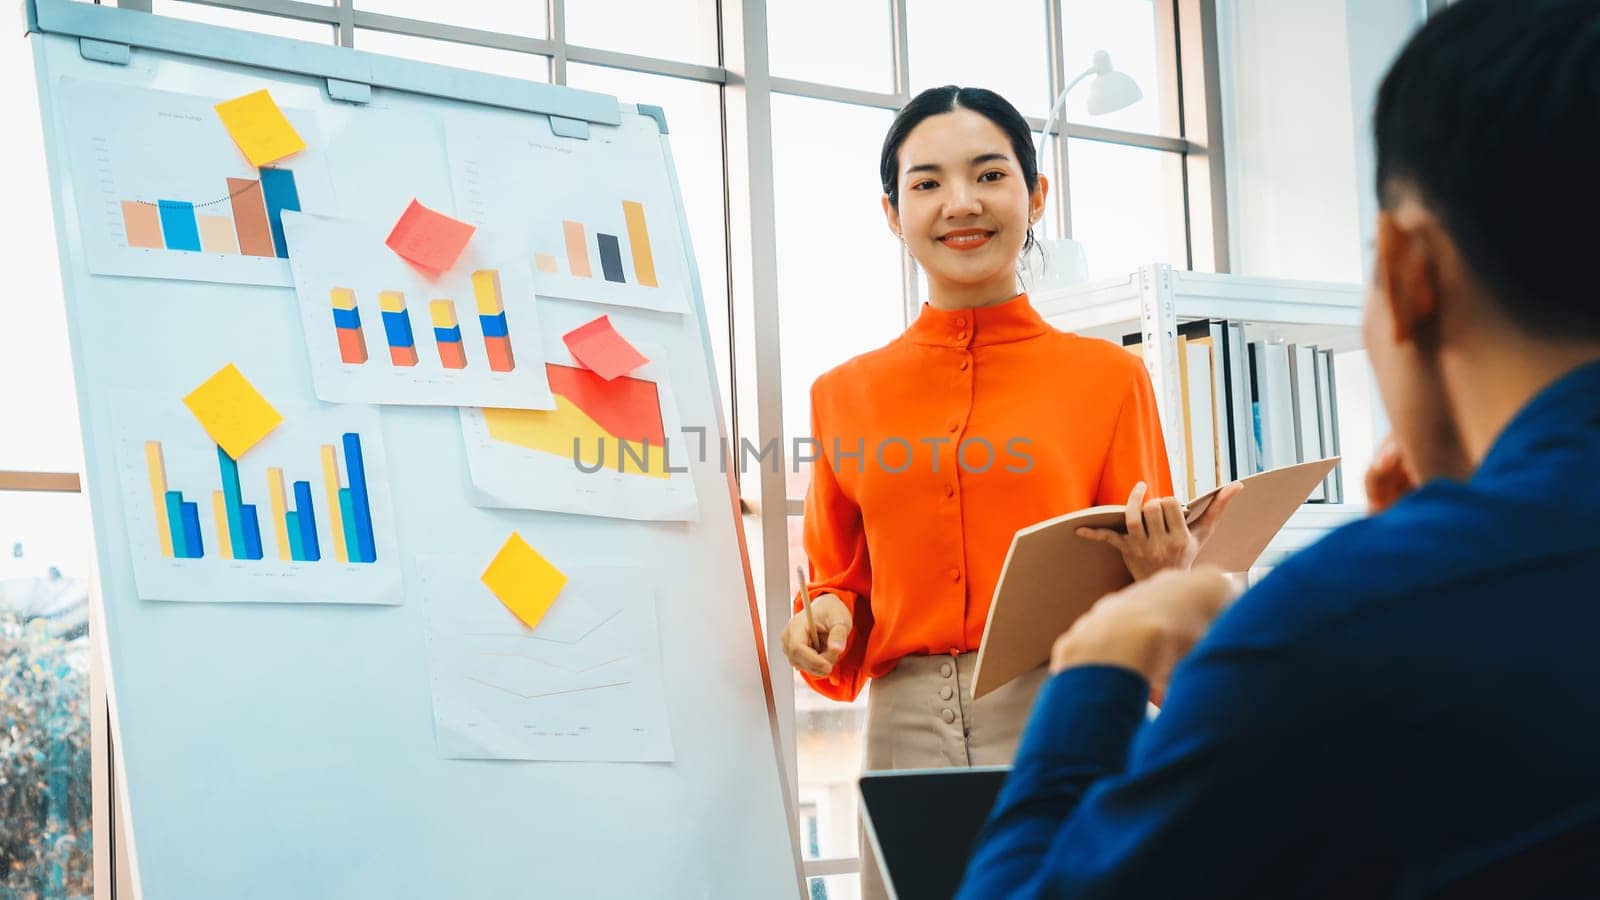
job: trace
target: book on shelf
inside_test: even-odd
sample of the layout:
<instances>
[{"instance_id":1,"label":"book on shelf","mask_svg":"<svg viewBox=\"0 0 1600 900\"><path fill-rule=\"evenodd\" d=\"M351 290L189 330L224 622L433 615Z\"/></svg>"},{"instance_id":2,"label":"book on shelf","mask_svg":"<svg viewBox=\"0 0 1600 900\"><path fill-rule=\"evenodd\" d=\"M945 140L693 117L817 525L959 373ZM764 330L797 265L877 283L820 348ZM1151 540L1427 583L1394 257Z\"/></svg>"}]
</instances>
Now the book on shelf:
<instances>
[{"instance_id":1,"label":"book on shelf","mask_svg":"<svg viewBox=\"0 0 1600 900\"><path fill-rule=\"evenodd\" d=\"M1046 520L1019 530L1013 536L992 601L974 672L973 698L979 697L1047 661L1053 641L1103 596L1131 584L1134 579L1115 546L1077 535L1079 527L1125 530L1125 506L1099 506ZM1313 489L1321 486L1338 459L1322 459L1241 478L1243 489L1229 504L1196 558L1195 565L1213 565L1230 572L1248 571ZM1185 506L1185 522L1195 522L1218 496L1220 488L1196 497Z\"/></svg>"},{"instance_id":2,"label":"book on shelf","mask_svg":"<svg viewBox=\"0 0 1600 900\"><path fill-rule=\"evenodd\" d=\"M1199 496L1218 486L1262 472L1339 455L1337 408L1332 351L1311 345L1247 340L1243 324L1217 320L1198 320L1179 324L1177 338L1180 409L1172 411L1167 427L1181 430L1187 482L1179 487L1189 496ZM1342 476L1337 467L1311 493L1308 502L1343 503ZM1122 345L1133 354L1143 357L1142 334L1125 334Z\"/></svg>"}]
</instances>

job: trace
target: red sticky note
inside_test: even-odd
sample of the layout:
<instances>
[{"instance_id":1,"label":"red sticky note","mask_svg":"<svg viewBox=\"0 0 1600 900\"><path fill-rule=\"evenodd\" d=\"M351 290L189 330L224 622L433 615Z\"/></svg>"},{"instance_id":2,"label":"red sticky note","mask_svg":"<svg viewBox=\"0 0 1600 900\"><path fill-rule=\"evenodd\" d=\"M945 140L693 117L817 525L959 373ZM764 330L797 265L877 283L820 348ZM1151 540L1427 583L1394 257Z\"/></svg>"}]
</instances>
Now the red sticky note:
<instances>
[{"instance_id":1,"label":"red sticky note","mask_svg":"<svg viewBox=\"0 0 1600 900\"><path fill-rule=\"evenodd\" d=\"M617 331L607 315L603 315L565 334L563 340L576 361L608 381L631 372L650 361Z\"/></svg>"},{"instance_id":2,"label":"red sticky note","mask_svg":"<svg viewBox=\"0 0 1600 900\"><path fill-rule=\"evenodd\" d=\"M449 269L455 264L475 231L475 227L423 206L414 199L397 222L386 241L387 246L400 256L435 277Z\"/></svg>"}]
</instances>

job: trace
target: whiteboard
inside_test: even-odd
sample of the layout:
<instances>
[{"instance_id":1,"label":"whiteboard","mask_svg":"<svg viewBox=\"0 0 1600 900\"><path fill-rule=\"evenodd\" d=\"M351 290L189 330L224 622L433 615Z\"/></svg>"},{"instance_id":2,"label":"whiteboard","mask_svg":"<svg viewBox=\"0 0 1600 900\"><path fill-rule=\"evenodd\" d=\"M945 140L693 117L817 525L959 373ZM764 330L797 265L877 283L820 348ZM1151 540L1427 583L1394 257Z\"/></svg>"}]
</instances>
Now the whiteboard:
<instances>
[{"instance_id":1,"label":"whiteboard","mask_svg":"<svg viewBox=\"0 0 1600 900\"><path fill-rule=\"evenodd\" d=\"M602 312L633 340L659 349L682 425L725 436L699 282L669 151L667 119L609 97L61 0L34 0L26 8L36 62L91 500L119 770L142 897L210 898L777 897L803 893L799 851L733 484L716 458L690 460L695 513L689 521L652 521L483 505L468 470L459 409L447 406L344 406L319 401L291 270L267 258L199 280L134 272L108 273L91 246L121 232L82 213L140 176L139 164L117 170L111 189L82 174L72 97L112 90L158 91L216 102L262 88L314 135L328 190L307 191L306 211L388 225L412 198L461 219L450 146L485 136L541 134L567 143L661 161L662 183L652 184L656 268L680 296L596 305L557 285L537 300L544 340ZM230 362L290 418L381 443L386 506L372 506L379 559L399 573L400 591L351 604L333 584L287 603L248 596L230 569L188 582L191 602L142 599L133 563L151 529L127 483L143 476L136 447L119 452L146 413L183 419L182 395ZM632 572L633 641L656 640L670 763L455 759L441 752L432 700L428 615L451 611L426 593L442 559L486 560L513 530L591 590ZM320 437L272 451L301 456ZM192 441L175 426L161 433L175 446ZM650 740L638 758L663 758L662 744ZM170 452L172 477L193 480ZM603 188L604 168L579 169ZM201 583L216 595L191 596Z\"/></svg>"}]
</instances>

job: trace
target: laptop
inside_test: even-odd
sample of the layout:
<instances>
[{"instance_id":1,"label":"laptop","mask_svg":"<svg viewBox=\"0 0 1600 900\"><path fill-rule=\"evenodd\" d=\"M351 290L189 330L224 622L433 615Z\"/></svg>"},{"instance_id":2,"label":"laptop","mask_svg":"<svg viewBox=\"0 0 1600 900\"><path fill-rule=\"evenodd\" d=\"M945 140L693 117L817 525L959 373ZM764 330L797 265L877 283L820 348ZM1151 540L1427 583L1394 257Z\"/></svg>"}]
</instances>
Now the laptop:
<instances>
[{"instance_id":1,"label":"laptop","mask_svg":"<svg viewBox=\"0 0 1600 900\"><path fill-rule=\"evenodd\" d=\"M1010 766L985 767L873 772L862 775L859 782L863 822L891 897L900 900L936 900L955 896L979 833L992 808Z\"/></svg>"}]
</instances>

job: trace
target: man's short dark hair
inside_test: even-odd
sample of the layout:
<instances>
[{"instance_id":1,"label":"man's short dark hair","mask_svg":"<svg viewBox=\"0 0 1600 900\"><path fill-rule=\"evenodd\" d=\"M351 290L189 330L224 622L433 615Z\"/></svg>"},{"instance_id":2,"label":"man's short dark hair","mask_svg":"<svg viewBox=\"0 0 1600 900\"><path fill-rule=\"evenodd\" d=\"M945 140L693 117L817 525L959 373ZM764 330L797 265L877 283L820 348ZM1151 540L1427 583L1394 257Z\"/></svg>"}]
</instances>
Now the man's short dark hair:
<instances>
[{"instance_id":1,"label":"man's short dark hair","mask_svg":"<svg viewBox=\"0 0 1600 900\"><path fill-rule=\"evenodd\" d=\"M1466 264L1505 314L1530 335L1600 339L1600 292L1590 268L1600 261L1600 0L1462 0L1435 17L1415 35L1383 79L1374 118L1379 199L1387 208L1396 200L1395 188L1411 187L1442 222L1463 255Z\"/></svg>"}]
</instances>

